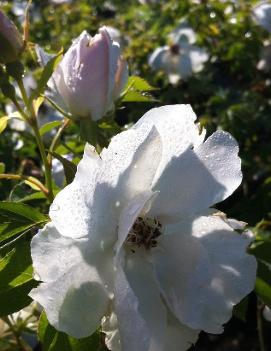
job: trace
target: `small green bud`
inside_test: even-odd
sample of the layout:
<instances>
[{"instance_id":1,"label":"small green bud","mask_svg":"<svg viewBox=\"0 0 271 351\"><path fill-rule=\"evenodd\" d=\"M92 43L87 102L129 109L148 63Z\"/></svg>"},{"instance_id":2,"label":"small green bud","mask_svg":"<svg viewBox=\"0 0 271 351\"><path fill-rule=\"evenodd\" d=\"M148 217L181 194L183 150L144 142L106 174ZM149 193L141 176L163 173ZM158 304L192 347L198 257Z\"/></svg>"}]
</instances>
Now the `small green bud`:
<instances>
[{"instance_id":1,"label":"small green bud","mask_svg":"<svg viewBox=\"0 0 271 351\"><path fill-rule=\"evenodd\" d=\"M0 62L5 64L11 62L16 61L22 50L24 45L22 37L19 32L17 28L11 20L0 10Z\"/></svg>"}]
</instances>

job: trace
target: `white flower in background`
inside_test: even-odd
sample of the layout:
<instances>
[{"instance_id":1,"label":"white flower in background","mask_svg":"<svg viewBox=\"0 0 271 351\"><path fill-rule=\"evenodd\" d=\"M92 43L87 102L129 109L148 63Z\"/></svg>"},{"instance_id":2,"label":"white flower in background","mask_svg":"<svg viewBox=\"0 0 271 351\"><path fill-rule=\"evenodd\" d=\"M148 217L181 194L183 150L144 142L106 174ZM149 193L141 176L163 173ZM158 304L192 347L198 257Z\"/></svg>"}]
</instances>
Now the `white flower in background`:
<instances>
[{"instance_id":1,"label":"white flower in background","mask_svg":"<svg viewBox=\"0 0 271 351\"><path fill-rule=\"evenodd\" d=\"M30 305L23 309L10 315L7 317L9 321L14 327L16 329L21 331L20 335L25 342L32 347L36 347L38 343L38 339L36 334L38 327L38 317L35 313L36 310L40 310L36 303L31 303ZM13 332L8 324L4 320L0 319L0 339L8 340L14 337Z\"/></svg>"},{"instance_id":2,"label":"white flower in background","mask_svg":"<svg viewBox=\"0 0 271 351\"><path fill-rule=\"evenodd\" d=\"M185 80L194 73L200 72L204 68L204 63L208 60L209 56L205 49L195 46L196 36L192 28L189 27L185 24L181 24L178 28L169 35L169 37L173 44L169 46L164 46L156 49L149 58L149 63L152 68L156 70L163 70L168 75L170 83L177 84L180 79Z\"/></svg>"},{"instance_id":3,"label":"white flower in background","mask_svg":"<svg viewBox=\"0 0 271 351\"><path fill-rule=\"evenodd\" d=\"M114 101L118 98L125 86L128 78L128 69L125 61L120 55L120 49L118 44L112 41L107 31L106 27L102 27L99 31L93 38L85 31L75 40L61 61L49 82L49 88L56 94L61 106L66 106L66 108L76 118L90 118L95 121L103 117L106 113L114 108Z\"/></svg>"},{"instance_id":4,"label":"white flower in background","mask_svg":"<svg viewBox=\"0 0 271 351\"><path fill-rule=\"evenodd\" d=\"M263 316L265 319L266 320L269 322L271 322L271 309L267 306L265 306L263 312Z\"/></svg>"},{"instance_id":5,"label":"white flower in background","mask_svg":"<svg viewBox=\"0 0 271 351\"><path fill-rule=\"evenodd\" d=\"M177 28L170 33L169 36L170 41L176 44L180 43L181 45L184 41L185 43L194 44L196 41L196 34L193 29L189 26L187 22L183 22L183 20L177 27Z\"/></svg>"},{"instance_id":6,"label":"white flower in background","mask_svg":"<svg viewBox=\"0 0 271 351\"><path fill-rule=\"evenodd\" d=\"M160 2L160 0L139 0L140 3L144 5L146 5L155 4Z\"/></svg>"},{"instance_id":7,"label":"white flower in background","mask_svg":"<svg viewBox=\"0 0 271 351\"><path fill-rule=\"evenodd\" d=\"M271 4L266 2L259 2L253 9L253 17L257 23L269 32L271 32Z\"/></svg>"},{"instance_id":8,"label":"white flower in background","mask_svg":"<svg viewBox=\"0 0 271 351\"><path fill-rule=\"evenodd\" d=\"M56 4L70 3L73 1L71 0L50 0L51 3Z\"/></svg>"},{"instance_id":9,"label":"white flower in background","mask_svg":"<svg viewBox=\"0 0 271 351\"><path fill-rule=\"evenodd\" d=\"M13 0L12 3L12 11L14 15L18 17L22 17L24 16L27 4L27 1L17 0Z\"/></svg>"},{"instance_id":10,"label":"white flower in background","mask_svg":"<svg viewBox=\"0 0 271 351\"><path fill-rule=\"evenodd\" d=\"M257 65L257 68L266 72L267 72L270 70L271 66L271 44L269 40L264 41L264 45L261 51L260 59Z\"/></svg>"},{"instance_id":11,"label":"white flower in background","mask_svg":"<svg viewBox=\"0 0 271 351\"><path fill-rule=\"evenodd\" d=\"M58 187L63 187L65 180L65 176L64 169L62 163L57 159L55 157L52 161L52 177ZM66 154L68 155L63 155L61 156L70 161L72 161L72 157L73 158L71 154Z\"/></svg>"},{"instance_id":12,"label":"white flower in background","mask_svg":"<svg viewBox=\"0 0 271 351\"><path fill-rule=\"evenodd\" d=\"M51 221L33 238L31 246L34 269L42 284L31 291L30 296L44 307L50 322L57 329L79 338L92 334L102 322L108 347L113 350L132 351L180 351L188 349L197 339L200 330L212 333L221 333L224 325L231 316L233 306L253 289L256 272L256 259L245 251L250 242L249 237L235 232L234 228L242 226L238 221L230 220L210 207L228 197L241 183L242 175L237 143L230 134L220 131L216 132L205 141L205 132L200 133L193 110L189 105L171 105L150 110L130 129L115 136L107 148L99 156L91 145L86 145L84 156L79 164L74 181L57 195L50 209Z\"/></svg>"}]
</instances>

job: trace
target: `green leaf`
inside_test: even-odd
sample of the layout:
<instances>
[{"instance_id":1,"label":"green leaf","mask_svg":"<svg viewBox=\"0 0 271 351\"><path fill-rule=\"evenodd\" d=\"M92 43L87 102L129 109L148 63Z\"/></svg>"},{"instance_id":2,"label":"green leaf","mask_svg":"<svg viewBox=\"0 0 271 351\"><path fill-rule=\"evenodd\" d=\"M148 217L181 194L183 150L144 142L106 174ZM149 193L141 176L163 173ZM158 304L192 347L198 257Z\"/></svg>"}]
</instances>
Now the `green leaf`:
<instances>
[{"instance_id":1,"label":"green leaf","mask_svg":"<svg viewBox=\"0 0 271 351\"><path fill-rule=\"evenodd\" d=\"M41 213L36 209L22 203L8 202L0 202L0 243L2 243L8 239L12 238L35 227L47 222L49 218Z\"/></svg>"},{"instance_id":2,"label":"green leaf","mask_svg":"<svg viewBox=\"0 0 271 351\"><path fill-rule=\"evenodd\" d=\"M23 221L23 222L27 220L32 222L35 223L42 223L48 221L48 217L38 211L38 210L27 205L13 202L8 202L2 201L4 202L0 202L0 216L2 216L15 220Z\"/></svg>"},{"instance_id":3,"label":"green leaf","mask_svg":"<svg viewBox=\"0 0 271 351\"><path fill-rule=\"evenodd\" d=\"M0 162L0 173L4 173L5 171L5 164L2 162Z\"/></svg>"},{"instance_id":4,"label":"green leaf","mask_svg":"<svg viewBox=\"0 0 271 351\"><path fill-rule=\"evenodd\" d=\"M270 264L271 264L271 242L269 241L263 241L253 248L251 248L250 252L257 258Z\"/></svg>"},{"instance_id":5,"label":"green leaf","mask_svg":"<svg viewBox=\"0 0 271 351\"><path fill-rule=\"evenodd\" d=\"M255 290L257 294L265 304L269 306L270 309L271 307L271 288L270 284L259 278L258 279L257 277L256 282Z\"/></svg>"},{"instance_id":6,"label":"green leaf","mask_svg":"<svg viewBox=\"0 0 271 351\"><path fill-rule=\"evenodd\" d=\"M38 285L38 282L37 282L32 279L32 280L22 284L14 288L10 288L4 291L0 291L0 317L8 315L13 313L19 311L30 304L32 300L28 295L30 291Z\"/></svg>"},{"instance_id":7,"label":"green leaf","mask_svg":"<svg viewBox=\"0 0 271 351\"><path fill-rule=\"evenodd\" d=\"M40 317L38 331L38 335L43 347L43 351L58 351L62 350L69 351L97 351L102 350L100 343L100 336L98 332L94 333L92 336L85 338L80 339L76 339L62 332L58 332L54 327L50 325L47 319L45 312L43 311Z\"/></svg>"},{"instance_id":8,"label":"green leaf","mask_svg":"<svg viewBox=\"0 0 271 351\"><path fill-rule=\"evenodd\" d=\"M158 90L158 88L156 88L150 85L147 81L142 78L138 76L130 76L127 84L128 90L132 89L140 91L151 91Z\"/></svg>"},{"instance_id":9,"label":"green leaf","mask_svg":"<svg viewBox=\"0 0 271 351\"><path fill-rule=\"evenodd\" d=\"M0 133L1 133L6 129L8 122L8 121L10 117L8 116L4 116L0 118Z\"/></svg>"},{"instance_id":10,"label":"green leaf","mask_svg":"<svg viewBox=\"0 0 271 351\"><path fill-rule=\"evenodd\" d=\"M44 125L40 128L40 132L41 136L42 136L47 133L51 131L53 129L61 125L62 123L62 121L51 121L53 122L49 122Z\"/></svg>"},{"instance_id":11,"label":"green leaf","mask_svg":"<svg viewBox=\"0 0 271 351\"><path fill-rule=\"evenodd\" d=\"M127 92L122 99L122 102L149 102L156 101L153 96L149 95L151 94L140 92L141 91L131 90Z\"/></svg>"},{"instance_id":12,"label":"green leaf","mask_svg":"<svg viewBox=\"0 0 271 351\"><path fill-rule=\"evenodd\" d=\"M24 240L19 240L14 249L13 249L0 259L0 316L4 316L15 312L27 306L32 301L28 294L30 290L38 285L38 282L34 281L32 277L33 270L31 264L30 245L28 241Z\"/></svg>"},{"instance_id":13,"label":"green leaf","mask_svg":"<svg viewBox=\"0 0 271 351\"><path fill-rule=\"evenodd\" d=\"M55 69L62 57L62 49L60 52L49 60L43 69L41 76L37 83L37 88L33 90L29 100L31 102L36 98L42 93L43 93L46 87L47 83L52 75Z\"/></svg>"},{"instance_id":14,"label":"green leaf","mask_svg":"<svg viewBox=\"0 0 271 351\"><path fill-rule=\"evenodd\" d=\"M36 225L31 223L32 224L24 224L8 222L6 223L0 223L0 243L2 244L8 240L9 239L11 239L21 234L26 233L32 229L35 228Z\"/></svg>"},{"instance_id":15,"label":"green leaf","mask_svg":"<svg viewBox=\"0 0 271 351\"><path fill-rule=\"evenodd\" d=\"M258 269L256 283L255 290L257 294L262 300L263 302L271 308L271 284L270 286L271 278L271 271L270 269L265 263L258 260Z\"/></svg>"},{"instance_id":16,"label":"green leaf","mask_svg":"<svg viewBox=\"0 0 271 351\"><path fill-rule=\"evenodd\" d=\"M66 180L67 184L70 184L73 180L75 176L77 170L77 166L72 162L65 158L55 152L47 151L51 154L61 162L63 166Z\"/></svg>"},{"instance_id":17,"label":"green leaf","mask_svg":"<svg viewBox=\"0 0 271 351\"><path fill-rule=\"evenodd\" d=\"M45 194L44 193L40 191L41 192L36 192L29 195L27 195L19 199L18 202L30 202L40 200L45 200L46 198Z\"/></svg>"}]
</instances>

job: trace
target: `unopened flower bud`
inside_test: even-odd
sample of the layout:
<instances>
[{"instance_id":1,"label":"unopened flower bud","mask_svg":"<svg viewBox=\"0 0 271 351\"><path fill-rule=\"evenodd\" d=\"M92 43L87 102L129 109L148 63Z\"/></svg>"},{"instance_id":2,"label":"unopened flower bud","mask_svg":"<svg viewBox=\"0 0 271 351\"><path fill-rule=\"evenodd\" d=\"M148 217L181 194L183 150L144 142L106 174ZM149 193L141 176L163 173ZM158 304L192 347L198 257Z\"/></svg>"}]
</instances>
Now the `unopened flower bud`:
<instances>
[{"instance_id":1,"label":"unopened flower bud","mask_svg":"<svg viewBox=\"0 0 271 351\"><path fill-rule=\"evenodd\" d=\"M4 63L4 64L16 61L23 48L23 41L21 36L13 22L0 10L0 63Z\"/></svg>"},{"instance_id":2,"label":"unopened flower bud","mask_svg":"<svg viewBox=\"0 0 271 351\"><path fill-rule=\"evenodd\" d=\"M121 58L119 45L112 41L105 27L99 29L99 33L92 37L85 31L75 40L58 66L52 77L58 92L67 108L72 115L78 118L90 118L94 121L98 120L114 107L114 101L118 98L124 87L128 78L128 72L126 62Z\"/></svg>"}]
</instances>

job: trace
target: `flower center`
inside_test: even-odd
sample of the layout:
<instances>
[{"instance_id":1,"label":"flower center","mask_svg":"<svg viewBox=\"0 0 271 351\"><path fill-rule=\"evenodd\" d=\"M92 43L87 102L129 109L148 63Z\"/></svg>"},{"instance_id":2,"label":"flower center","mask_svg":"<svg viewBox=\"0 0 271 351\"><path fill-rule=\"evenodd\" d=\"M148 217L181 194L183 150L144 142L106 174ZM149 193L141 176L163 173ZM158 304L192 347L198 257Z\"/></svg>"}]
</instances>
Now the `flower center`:
<instances>
[{"instance_id":1,"label":"flower center","mask_svg":"<svg viewBox=\"0 0 271 351\"><path fill-rule=\"evenodd\" d=\"M180 49L179 45L178 44L174 44L170 46L170 52L174 55L179 55Z\"/></svg>"},{"instance_id":2,"label":"flower center","mask_svg":"<svg viewBox=\"0 0 271 351\"><path fill-rule=\"evenodd\" d=\"M140 247L143 246L147 250L157 246L157 237L163 233L161 232L162 226L158 220L146 217L138 217L132 227L127 237L126 242L128 245ZM133 248L131 252L134 252Z\"/></svg>"}]
</instances>

